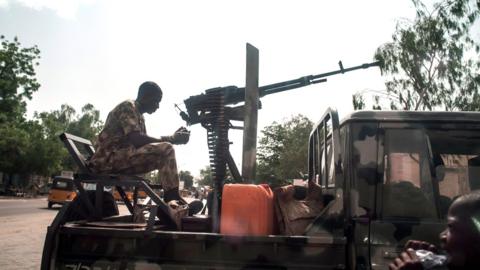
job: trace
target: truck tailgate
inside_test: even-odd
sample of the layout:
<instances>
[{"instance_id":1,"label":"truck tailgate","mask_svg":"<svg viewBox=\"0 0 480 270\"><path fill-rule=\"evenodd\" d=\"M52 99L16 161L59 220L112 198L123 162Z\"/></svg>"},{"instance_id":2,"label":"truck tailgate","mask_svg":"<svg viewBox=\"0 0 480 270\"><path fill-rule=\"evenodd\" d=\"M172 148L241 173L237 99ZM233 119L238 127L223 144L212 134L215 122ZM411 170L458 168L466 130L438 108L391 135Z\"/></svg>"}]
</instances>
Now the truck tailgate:
<instances>
[{"instance_id":1,"label":"truck tailgate","mask_svg":"<svg viewBox=\"0 0 480 270\"><path fill-rule=\"evenodd\" d=\"M317 237L295 236L232 236L210 233L199 233L156 231L149 232L142 228L131 229L91 227L72 224L67 224L60 229L56 243L52 263L55 269L73 269L77 270L90 269L197 269L254 269L258 268L281 269L344 269L345 251L345 239L336 239L329 235Z\"/></svg>"}]
</instances>

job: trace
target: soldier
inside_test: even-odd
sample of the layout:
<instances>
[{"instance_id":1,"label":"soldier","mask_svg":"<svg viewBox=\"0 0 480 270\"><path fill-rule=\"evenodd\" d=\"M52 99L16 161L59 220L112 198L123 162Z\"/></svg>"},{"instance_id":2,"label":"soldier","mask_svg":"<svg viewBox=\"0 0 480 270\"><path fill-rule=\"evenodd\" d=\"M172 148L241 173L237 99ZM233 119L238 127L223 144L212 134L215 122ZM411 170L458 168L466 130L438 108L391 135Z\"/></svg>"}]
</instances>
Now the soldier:
<instances>
[{"instance_id":1,"label":"soldier","mask_svg":"<svg viewBox=\"0 0 480 270\"><path fill-rule=\"evenodd\" d=\"M97 173L129 174L133 175L146 173L157 169L164 192L164 202L175 200L185 201L179 196L179 179L174 149L172 144L186 144L189 139L189 132L183 127L179 128L172 136L163 136L159 138L147 136L143 114L145 113L152 114L159 108L159 104L162 98L162 91L156 83L148 81L140 85L136 100L127 100L119 104L109 113L103 129L99 135L96 145L96 151L89 162L89 166Z\"/></svg>"},{"instance_id":2,"label":"soldier","mask_svg":"<svg viewBox=\"0 0 480 270\"><path fill-rule=\"evenodd\" d=\"M448 214L448 223L447 227L440 235L441 244L447 255L447 265L448 269L480 269L480 193L479 191L459 197L450 207ZM437 248L433 245L429 243L420 241L409 241L406 246L406 251L401 253L389 266L390 270L424 269L420 260L415 251L421 249L431 251L437 254Z\"/></svg>"}]
</instances>

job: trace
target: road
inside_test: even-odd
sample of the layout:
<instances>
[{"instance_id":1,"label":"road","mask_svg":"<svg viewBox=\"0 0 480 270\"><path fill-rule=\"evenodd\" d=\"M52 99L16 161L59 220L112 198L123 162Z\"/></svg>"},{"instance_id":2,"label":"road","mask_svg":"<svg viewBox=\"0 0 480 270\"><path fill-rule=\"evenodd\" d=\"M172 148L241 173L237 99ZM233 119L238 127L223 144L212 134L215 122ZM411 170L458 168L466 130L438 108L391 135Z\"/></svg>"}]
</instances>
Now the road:
<instances>
[{"instance_id":1,"label":"road","mask_svg":"<svg viewBox=\"0 0 480 270\"><path fill-rule=\"evenodd\" d=\"M41 211L48 211L55 215L58 209L47 209L47 202L45 198L38 198L36 199L0 199L0 218L7 216L18 215L31 214L35 214Z\"/></svg>"},{"instance_id":2,"label":"road","mask_svg":"<svg viewBox=\"0 0 480 270\"><path fill-rule=\"evenodd\" d=\"M2 245L2 251L0 254L0 265L3 270L24 269L40 269L42 251L47 228L60 208L48 209L46 198L18 199L8 199L0 198L0 237Z\"/></svg>"},{"instance_id":3,"label":"road","mask_svg":"<svg viewBox=\"0 0 480 270\"><path fill-rule=\"evenodd\" d=\"M45 197L24 199L0 197L0 237L1 241L0 264L0 269L5 270L30 269L40 270L41 259L47 228L51 223L61 207L60 205L54 205L52 209L48 209L47 205L47 201ZM124 205L119 205L119 210L121 214L126 214L129 212Z\"/></svg>"}]
</instances>

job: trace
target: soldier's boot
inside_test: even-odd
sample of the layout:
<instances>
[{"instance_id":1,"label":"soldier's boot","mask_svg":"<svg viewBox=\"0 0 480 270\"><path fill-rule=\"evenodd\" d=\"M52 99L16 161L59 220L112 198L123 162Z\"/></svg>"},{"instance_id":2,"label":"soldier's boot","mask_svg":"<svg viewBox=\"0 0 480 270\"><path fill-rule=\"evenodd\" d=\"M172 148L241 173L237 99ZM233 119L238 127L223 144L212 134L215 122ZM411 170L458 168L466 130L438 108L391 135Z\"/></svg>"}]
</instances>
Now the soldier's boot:
<instances>
[{"instance_id":1,"label":"soldier's boot","mask_svg":"<svg viewBox=\"0 0 480 270\"><path fill-rule=\"evenodd\" d=\"M196 214L201 211L203 207L203 203L199 200L193 200L192 202L188 203L179 195L179 191L178 187L172 189L164 191L164 200L167 204L170 201L175 200L179 201L184 204L188 204L189 206L189 214L190 216Z\"/></svg>"},{"instance_id":2,"label":"soldier's boot","mask_svg":"<svg viewBox=\"0 0 480 270\"><path fill-rule=\"evenodd\" d=\"M198 213L203 209L204 205L200 200L196 199L189 203L189 211L188 215L191 216L192 216Z\"/></svg>"}]
</instances>

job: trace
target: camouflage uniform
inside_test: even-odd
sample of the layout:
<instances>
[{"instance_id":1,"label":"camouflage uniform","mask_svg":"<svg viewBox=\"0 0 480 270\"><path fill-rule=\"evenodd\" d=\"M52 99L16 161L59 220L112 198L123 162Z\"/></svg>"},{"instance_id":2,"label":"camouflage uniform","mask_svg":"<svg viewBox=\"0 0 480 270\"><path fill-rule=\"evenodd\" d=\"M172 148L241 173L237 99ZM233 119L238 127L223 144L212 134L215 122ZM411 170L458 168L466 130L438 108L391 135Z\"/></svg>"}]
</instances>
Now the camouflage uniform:
<instances>
[{"instance_id":1,"label":"camouflage uniform","mask_svg":"<svg viewBox=\"0 0 480 270\"><path fill-rule=\"evenodd\" d=\"M105 125L98 138L96 145L96 152L90 160L89 165L95 172L100 173L131 174L133 175L146 173L150 171L158 169L160 181L164 190L169 190L178 187L179 183L179 179L174 149L171 143L165 142L147 144L136 149L132 144L128 142L127 135L132 132L139 132L146 135L146 130L143 116L138 110L138 104L132 100L127 100L116 106L108 115Z\"/></svg>"}]
</instances>

